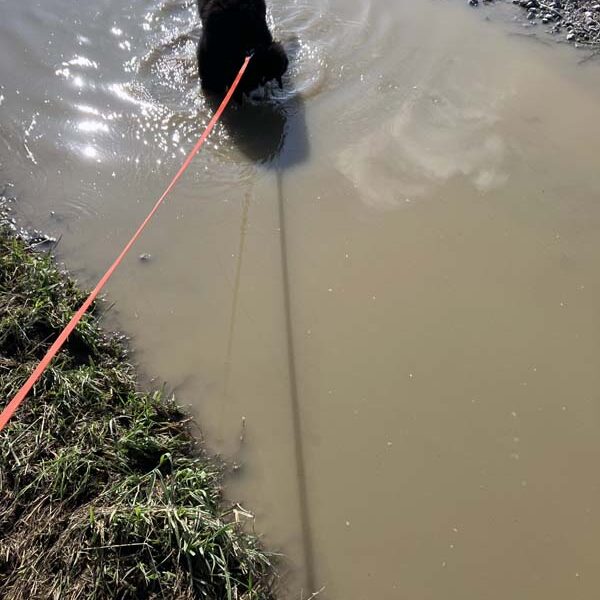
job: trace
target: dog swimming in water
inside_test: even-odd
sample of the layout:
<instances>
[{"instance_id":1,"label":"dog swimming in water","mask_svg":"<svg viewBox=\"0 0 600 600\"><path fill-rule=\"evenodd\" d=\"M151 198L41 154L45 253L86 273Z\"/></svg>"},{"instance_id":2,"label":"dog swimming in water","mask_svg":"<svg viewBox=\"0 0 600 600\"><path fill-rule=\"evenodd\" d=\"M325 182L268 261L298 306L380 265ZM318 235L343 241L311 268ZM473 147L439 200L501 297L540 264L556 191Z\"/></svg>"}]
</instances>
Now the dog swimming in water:
<instances>
[{"instance_id":1,"label":"dog swimming in water","mask_svg":"<svg viewBox=\"0 0 600 600\"><path fill-rule=\"evenodd\" d=\"M234 80L246 57L251 54L252 58L236 92L237 101L255 89L273 80L283 87L282 78L288 67L288 58L281 43L274 41L266 21L266 7L265 0L198 0L198 7L202 25L202 34L198 49L198 63L202 89L209 94L221 95L225 93Z\"/></svg>"}]
</instances>

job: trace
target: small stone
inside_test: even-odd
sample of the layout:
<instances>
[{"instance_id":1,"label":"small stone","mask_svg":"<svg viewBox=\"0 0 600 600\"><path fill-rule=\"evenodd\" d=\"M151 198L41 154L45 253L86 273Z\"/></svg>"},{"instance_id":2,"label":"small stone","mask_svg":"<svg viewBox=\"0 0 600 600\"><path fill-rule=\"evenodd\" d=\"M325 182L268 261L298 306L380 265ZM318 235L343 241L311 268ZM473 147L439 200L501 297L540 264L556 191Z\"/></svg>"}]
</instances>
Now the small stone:
<instances>
[{"instance_id":1,"label":"small stone","mask_svg":"<svg viewBox=\"0 0 600 600\"><path fill-rule=\"evenodd\" d=\"M147 253L142 253L144 254L139 255L139 260L143 262L147 262L151 260L152 259L152 255Z\"/></svg>"}]
</instances>

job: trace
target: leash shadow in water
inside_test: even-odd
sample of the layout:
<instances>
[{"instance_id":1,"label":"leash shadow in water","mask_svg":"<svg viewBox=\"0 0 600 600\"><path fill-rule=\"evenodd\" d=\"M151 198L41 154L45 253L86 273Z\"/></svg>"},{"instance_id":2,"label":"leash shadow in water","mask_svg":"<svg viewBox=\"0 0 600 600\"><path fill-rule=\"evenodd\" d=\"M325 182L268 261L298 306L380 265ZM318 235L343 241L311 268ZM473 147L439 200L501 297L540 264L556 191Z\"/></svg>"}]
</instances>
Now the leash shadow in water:
<instances>
[{"instance_id":1,"label":"leash shadow in water","mask_svg":"<svg viewBox=\"0 0 600 600\"><path fill-rule=\"evenodd\" d=\"M314 550L305 453L303 442L302 412L297 379L296 354L294 339L291 291L283 175L285 170L298 166L309 158L309 147L303 99L298 94L278 102L269 100L259 103L251 100L227 108L221 120L237 148L251 161L276 172L277 192L277 205L279 220L285 328L287 343L287 358L290 404L293 433L293 443L296 467L306 589L310 593L316 591L316 571L314 561ZM249 207L248 195L243 207L239 259L236 282L239 278ZM233 337L238 289L236 284L229 337L229 345ZM208 100L212 108L216 100ZM228 349L228 363L232 359Z\"/></svg>"},{"instance_id":2,"label":"leash shadow in water","mask_svg":"<svg viewBox=\"0 0 600 600\"><path fill-rule=\"evenodd\" d=\"M304 446L304 434L303 417L298 383L296 349L293 322L293 316L292 289L291 282L285 195L282 169L278 168L276 177L279 224L284 313L287 349L289 392L297 482L305 575L305 582L309 594L316 592L316 569L314 559L314 548L312 518L309 499L308 478L306 463L306 454Z\"/></svg>"}]
</instances>

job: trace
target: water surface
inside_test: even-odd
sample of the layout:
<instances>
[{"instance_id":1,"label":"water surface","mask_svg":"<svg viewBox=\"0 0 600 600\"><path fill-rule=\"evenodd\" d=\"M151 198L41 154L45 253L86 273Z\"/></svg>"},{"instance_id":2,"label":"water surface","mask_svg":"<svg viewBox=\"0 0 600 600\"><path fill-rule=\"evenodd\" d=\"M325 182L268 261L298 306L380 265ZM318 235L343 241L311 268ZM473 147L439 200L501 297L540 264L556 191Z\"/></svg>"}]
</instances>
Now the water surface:
<instances>
[{"instance_id":1,"label":"water surface","mask_svg":"<svg viewBox=\"0 0 600 600\"><path fill-rule=\"evenodd\" d=\"M117 304L109 319L130 334L143 371L167 382L199 418L210 446L241 466L229 479L227 494L254 512L266 545L288 555L287 596L297 599L325 586L321 599L565 600L595 598L600 588L599 515L600 403L600 168L600 69L592 62L579 66L582 53L519 35L508 7L474 11L456 0L284 0L272 6L271 22L293 58L285 90L230 113L109 285L109 299ZM85 285L94 283L165 187L210 117L211 109L199 92L194 55L199 29L195 4L178 0L0 1L0 159L2 178L15 182L20 219L61 237L58 255Z\"/></svg>"}]
</instances>

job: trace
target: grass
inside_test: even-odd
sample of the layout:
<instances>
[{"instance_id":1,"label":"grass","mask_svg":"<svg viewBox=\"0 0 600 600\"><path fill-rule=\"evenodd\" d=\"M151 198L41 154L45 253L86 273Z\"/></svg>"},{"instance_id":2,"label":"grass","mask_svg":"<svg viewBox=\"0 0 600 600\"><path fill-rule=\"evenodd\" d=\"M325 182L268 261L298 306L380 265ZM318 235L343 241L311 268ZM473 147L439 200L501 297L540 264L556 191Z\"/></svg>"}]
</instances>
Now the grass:
<instances>
[{"instance_id":1,"label":"grass","mask_svg":"<svg viewBox=\"0 0 600 600\"><path fill-rule=\"evenodd\" d=\"M70 599L137 598L260 600L272 598L273 571L268 556L260 550L255 538L239 530L222 504L219 468L197 445L188 430L188 417L168 398L159 393L139 392L123 343L102 333L96 308L84 320L0 436L0 597L9 600L36 598ZM85 296L72 280L57 269L49 255L35 253L5 225L0 225L0 395L2 405L15 393Z\"/></svg>"}]
</instances>

